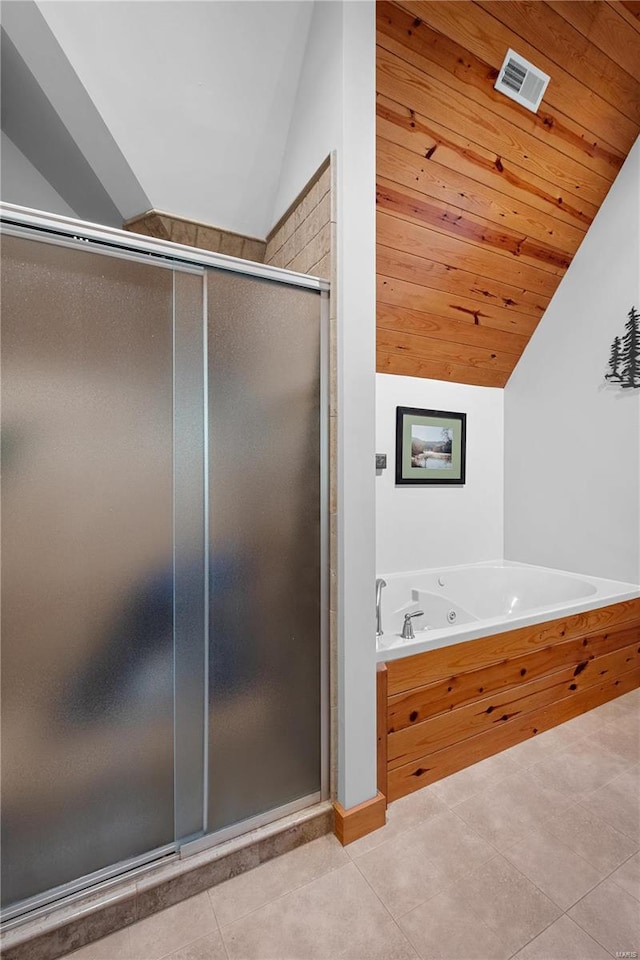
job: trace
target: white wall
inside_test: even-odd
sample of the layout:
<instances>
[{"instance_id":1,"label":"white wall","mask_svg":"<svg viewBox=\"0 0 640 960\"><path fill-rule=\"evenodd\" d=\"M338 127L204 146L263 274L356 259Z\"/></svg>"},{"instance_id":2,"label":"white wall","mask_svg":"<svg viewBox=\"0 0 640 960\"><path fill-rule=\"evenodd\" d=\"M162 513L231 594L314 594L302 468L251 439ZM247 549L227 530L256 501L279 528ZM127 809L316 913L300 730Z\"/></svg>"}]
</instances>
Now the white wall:
<instances>
[{"instance_id":1,"label":"white wall","mask_svg":"<svg viewBox=\"0 0 640 960\"><path fill-rule=\"evenodd\" d=\"M640 390L620 390L604 384L612 339L622 333L630 306L640 309L640 139L634 146L510 380L505 391L505 541L507 558L627 581L640 583Z\"/></svg>"},{"instance_id":2,"label":"white wall","mask_svg":"<svg viewBox=\"0 0 640 960\"><path fill-rule=\"evenodd\" d=\"M149 208L151 204L89 95L76 74L37 5L31 0L2 3L2 50L4 79L3 92L3 128L15 143L82 219L118 227L126 217ZM112 65L120 62L112 46L102 44L93 62L95 66L100 55ZM65 16L70 22L83 13L84 4L65 4ZM144 135L145 119L141 119L136 128L139 135ZM102 5L92 4L92 14ZM46 4L53 9L57 4Z\"/></svg>"},{"instance_id":3,"label":"white wall","mask_svg":"<svg viewBox=\"0 0 640 960\"><path fill-rule=\"evenodd\" d=\"M278 185L274 197L271 215L271 227L275 224L306 185L328 154L340 146L342 133L343 95L343 23L343 5L339 2L323 2L314 2L300 78L283 157Z\"/></svg>"},{"instance_id":4,"label":"white wall","mask_svg":"<svg viewBox=\"0 0 640 960\"><path fill-rule=\"evenodd\" d=\"M376 796L375 664L375 532L374 411L375 399L375 6L374 2L315 2L273 213L275 224L328 155L336 150L337 286L332 301L337 313L338 369L338 706L338 800L348 808Z\"/></svg>"},{"instance_id":5,"label":"white wall","mask_svg":"<svg viewBox=\"0 0 640 960\"><path fill-rule=\"evenodd\" d=\"M503 555L503 391L499 389L385 374L376 374L376 453L387 453L387 468L376 478L376 571L382 574L497 559ZM396 406L407 406L467 413L466 482L460 486L402 486L395 483Z\"/></svg>"},{"instance_id":6,"label":"white wall","mask_svg":"<svg viewBox=\"0 0 640 960\"><path fill-rule=\"evenodd\" d=\"M343 3L343 96L342 141L338 156L338 493L339 501L338 534L339 608L338 629L339 657L339 801L348 808L376 795L375 490L375 290L375 1L349 2Z\"/></svg>"},{"instance_id":7,"label":"white wall","mask_svg":"<svg viewBox=\"0 0 640 960\"><path fill-rule=\"evenodd\" d=\"M154 208L262 239L272 225L271 213L305 48L313 4L299 0L188 2L139 2L132 0L117 2L74 3L39 0L39 8ZM101 166L89 142L82 146L96 171ZM122 215L129 217L143 211L129 208ZM83 130L74 131L79 143Z\"/></svg>"},{"instance_id":8,"label":"white wall","mask_svg":"<svg viewBox=\"0 0 640 960\"><path fill-rule=\"evenodd\" d=\"M0 172L0 197L3 201L57 214L75 217L75 212L31 163L3 131L1 137Z\"/></svg>"}]
</instances>

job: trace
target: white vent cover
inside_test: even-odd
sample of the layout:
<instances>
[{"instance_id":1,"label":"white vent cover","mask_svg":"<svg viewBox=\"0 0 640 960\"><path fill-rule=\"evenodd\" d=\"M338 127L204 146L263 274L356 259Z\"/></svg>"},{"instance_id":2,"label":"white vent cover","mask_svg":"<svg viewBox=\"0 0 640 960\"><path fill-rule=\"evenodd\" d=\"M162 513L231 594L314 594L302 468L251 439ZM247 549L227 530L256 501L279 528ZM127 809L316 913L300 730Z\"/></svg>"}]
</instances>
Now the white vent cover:
<instances>
[{"instance_id":1,"label":"white vent cover","mask_svg":"<svg viewBox=\"0 0 640 960\"><path fill-rule=\"evenodd\" d=\"M508 50L494 87L501 92L533 112L537 112L539 106L549 81L550 77L511 49Z\"/></svg>"}]
</instances>

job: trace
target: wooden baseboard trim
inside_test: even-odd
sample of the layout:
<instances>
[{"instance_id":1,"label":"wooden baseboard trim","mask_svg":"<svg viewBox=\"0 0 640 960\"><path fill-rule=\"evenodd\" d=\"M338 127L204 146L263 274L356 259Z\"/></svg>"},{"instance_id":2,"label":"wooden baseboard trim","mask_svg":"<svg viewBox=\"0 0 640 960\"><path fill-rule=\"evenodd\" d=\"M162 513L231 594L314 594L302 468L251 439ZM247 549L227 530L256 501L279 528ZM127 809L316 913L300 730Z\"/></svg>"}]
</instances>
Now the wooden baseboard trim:
<instances>
[{"instance_id":1,"label":"wooden baseboard trim","mask_svg":"<svg viewBox=\"0 0 640 960\"><path fill-rule=\"evenodd\" d=\"M375 797L351 808L346 809L338 802L334 802L334 833L343 846L348 844L385 825L386 821L386 797L379 791Z\"/></svg>"}]
</instances>

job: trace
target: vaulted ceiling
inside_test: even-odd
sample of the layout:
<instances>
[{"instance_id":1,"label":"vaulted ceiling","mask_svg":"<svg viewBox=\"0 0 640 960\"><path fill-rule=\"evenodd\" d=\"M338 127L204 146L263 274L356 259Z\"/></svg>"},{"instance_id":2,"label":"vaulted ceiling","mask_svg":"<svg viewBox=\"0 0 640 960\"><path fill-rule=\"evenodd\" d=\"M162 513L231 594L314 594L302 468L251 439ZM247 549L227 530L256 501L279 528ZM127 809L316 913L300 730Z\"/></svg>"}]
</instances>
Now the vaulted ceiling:
<instances>
[{"instance_id":1,"label":"vaulted ceiling","mask_svg":"<svg viewBox=\"0 0 640 960\"><path fill-rule=\"evenodd\" d=\"M504 386L640 131L640 2L636 0L473 0L404 0L377 3L377 367L378 371L499 387ZM493 89L509 46L552 77L537 115Z\"/></svg>"},{"instance_id":2,"label":"vaulted ceiling","mask_svg":"<svg viewBox=\"0 0 640 960\"><path fill-rule=\"evenodd\" d=\"M263 237L274 224L274 206L314 5L306 0L261 0L201 2L193 0L139 2L135 0L76 2L65 0L1 0L2 129L80 217L117 225L152 208L240 233Z\"/></svg>"}]
</instances>

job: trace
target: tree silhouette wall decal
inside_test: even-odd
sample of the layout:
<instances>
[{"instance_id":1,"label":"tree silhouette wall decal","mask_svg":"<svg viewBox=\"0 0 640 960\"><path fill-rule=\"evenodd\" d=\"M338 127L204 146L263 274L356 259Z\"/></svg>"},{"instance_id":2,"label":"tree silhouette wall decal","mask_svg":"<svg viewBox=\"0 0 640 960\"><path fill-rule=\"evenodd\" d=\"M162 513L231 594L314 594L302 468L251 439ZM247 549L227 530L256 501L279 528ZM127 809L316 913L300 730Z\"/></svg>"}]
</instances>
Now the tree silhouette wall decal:
<instances>
[{"instance_id":1,"label":"tree silhouette wall decal","mask_svg":"<svg viewBox=\"0 0 640 960\"><path fill-rule=\"evenodd\" d=\"M612 344L609 365L611 372L605 375L606 379L613 379L620 380L618 368L620 366L621 358L621 342L620 337L616 337Z\"/></svg>"},{"instance_id":2,"label":"tree silhouette wall decal","mask_svg":"<svg viewBox=\"0 0 640 960\"><path fill-rule=\"evenodd\" d=\"M609 362L609 371L604 378L623 388L640 388L640 313L632 306L625 324L625 332L622 337L616 337L611 346L611 352Z\"/></svg>"}]
</instances>

